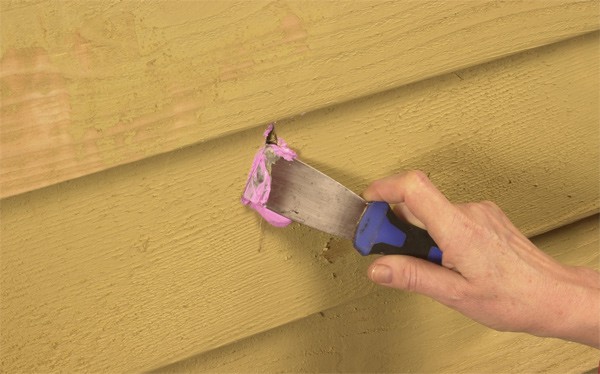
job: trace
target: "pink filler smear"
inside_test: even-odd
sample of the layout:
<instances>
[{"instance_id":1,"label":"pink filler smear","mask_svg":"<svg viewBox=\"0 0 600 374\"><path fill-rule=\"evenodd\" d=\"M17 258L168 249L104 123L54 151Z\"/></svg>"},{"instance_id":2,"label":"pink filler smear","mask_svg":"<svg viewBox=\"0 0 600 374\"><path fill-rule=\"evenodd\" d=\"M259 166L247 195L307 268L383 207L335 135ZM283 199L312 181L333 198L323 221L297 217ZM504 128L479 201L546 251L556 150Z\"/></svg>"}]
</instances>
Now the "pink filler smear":
<instances>
[{"instance_id":1,"label":"pink filler smear","mask_svg":"<svg viewBox=\"0 0 600 374\"><path fill-rule=\"evenodd\" d=\"M254 158L242 198L241 202L258 212L267 222L274 226L283 227L290 224L291 220L281 215L270 210L266 206L271 188L271 167L280 157L290 162L297 157L296 153L288 147L287 143L281 138L274 137L276 140L276 144L267 143L259 149ZM270 124L263 135L267 140L274 130L274 125Z\"/></svg>"}]
</instances>

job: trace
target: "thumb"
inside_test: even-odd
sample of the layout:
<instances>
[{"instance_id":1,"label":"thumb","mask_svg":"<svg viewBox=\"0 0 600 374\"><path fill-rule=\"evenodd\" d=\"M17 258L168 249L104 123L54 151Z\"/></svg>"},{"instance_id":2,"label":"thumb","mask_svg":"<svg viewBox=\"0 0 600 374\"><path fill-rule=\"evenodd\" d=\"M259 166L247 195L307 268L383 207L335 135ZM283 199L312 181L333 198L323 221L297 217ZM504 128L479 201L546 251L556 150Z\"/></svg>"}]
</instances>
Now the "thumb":
<instances>
[{"instance_id":1,"label":"thumb","mask_svg":"<svg viewBox=\"0 0 600 374\"><path fill-rule=\"evenodd\" d=\"M453 304L460 299L467 286L467 281L463 276L456 272L449 269L418 258L408 256L396 255L386 255L375 260L369 268L368 275L371 280L378 284L394 288L420 293L430 297L444 304L449 305Z\"/></svg>"}]
</instances>

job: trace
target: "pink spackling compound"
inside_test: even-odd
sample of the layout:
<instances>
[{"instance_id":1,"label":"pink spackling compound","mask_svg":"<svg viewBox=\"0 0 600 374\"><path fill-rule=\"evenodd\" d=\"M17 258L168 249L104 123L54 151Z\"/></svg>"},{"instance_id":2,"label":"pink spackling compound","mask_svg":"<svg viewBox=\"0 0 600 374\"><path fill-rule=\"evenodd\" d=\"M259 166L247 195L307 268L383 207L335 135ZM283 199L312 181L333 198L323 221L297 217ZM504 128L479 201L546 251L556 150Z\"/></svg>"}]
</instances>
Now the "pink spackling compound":
<instances>
[{"instance_id":1,"label":"pink spackling compound","mask_svg":"<svg viewBox=\"0 0 600 374\"><path fill-rule=\"evenodd\" d=\"M264 133L266 144L258 150L255 156L241 200L243 204L248 206L256 211L269 223L274 226L283 227L290 224L291 220L277 213L270 210L266 207L271 188L271 167L280 157L290 162L297 157L296 153L288 147L287 143L282 139L276 136L274 130L274 125L270 124Z\"/></svg>"}]
</instances>

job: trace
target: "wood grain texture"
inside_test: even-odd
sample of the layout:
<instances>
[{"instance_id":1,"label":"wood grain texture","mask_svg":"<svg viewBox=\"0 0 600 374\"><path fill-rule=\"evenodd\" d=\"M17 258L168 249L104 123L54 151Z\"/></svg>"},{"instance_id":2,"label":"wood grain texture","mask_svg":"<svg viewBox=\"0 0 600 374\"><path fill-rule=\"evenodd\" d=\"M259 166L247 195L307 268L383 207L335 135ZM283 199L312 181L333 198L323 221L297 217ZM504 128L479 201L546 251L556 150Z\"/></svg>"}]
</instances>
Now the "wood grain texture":
<instances>
[{"instance_id":1,"label":"wood grain texture","mask_svg":"<svg viewBox=\"0 0 600 374\"><path fill-rule=\"evenodd\" d=\"M597 0L552 2L538 1L512 2L480 1L359 2L189 1L173 6L172 2L60 1L0 1L1 32L0 117L0 197L9 196L257 126L262 123L299 114L567 38L598 29L600 22Z\"/></svg>"},{"instance_id":2,"label":"wood grain texture","mask_svg":"<svg viewBox=\"0 0 600 374\"><path fill-rule=\"evenodd\" d=\"M0 233L2 241L0 262L1 372L128 372L154 368L227 344L370 293L374 289L364 274L370 260L358 256L348 243L297 225L280 230L262 224L256 215L238 203L253 154L262 140L262 127L232 134L202 144L2 200ZM278 132L309 162L359 192L370 180L406 168L422 168L453 201L495 199L520 229L530 235L599 211L599 142L598 37L595 33L315 112L278 123ZM422 337L433 340L438 334L431 330Z\"/></svg>"},{"instance_id":3,"label":"wood grain texture","mask_svg":"<svg viewBox=\"0 0 600 374\"><path fill-rule=\"evenodd\" d=\"M546 339L515 333L500 333L473 322L425 297L387 289L381 289L371 295L313 315L301 320L207 353L155 370L155 373L244 372L272 373L277 372L407 372L430 373L582 373L598 366L598 349L555 339ZM535 244L564 263L600 269L598 215L565 227L561 228L534 239Z\"/></svg>"}]
</instances>

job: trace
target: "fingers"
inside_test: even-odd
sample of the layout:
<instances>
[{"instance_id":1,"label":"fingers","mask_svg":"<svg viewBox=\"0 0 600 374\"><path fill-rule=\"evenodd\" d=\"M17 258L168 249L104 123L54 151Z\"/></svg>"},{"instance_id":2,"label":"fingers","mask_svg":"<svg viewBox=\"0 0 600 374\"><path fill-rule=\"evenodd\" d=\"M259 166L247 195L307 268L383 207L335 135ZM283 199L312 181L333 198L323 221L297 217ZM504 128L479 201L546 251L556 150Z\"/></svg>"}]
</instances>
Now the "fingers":
<instances>
[{"instance_id":1,"label":"fingers","mask_svg":"<svg viewBox=\"0 0 600 374\"><path fill-rule=\"evenodd\" d=\"M364 191L363 195L366 200L371 201L385 201L391 204L404 203L405 207L400 210L407 209L415 219L423 223L434 239L441 238L448 227L452 226L459 211L431 182L423 172L417 171L412 171L407 173L394 175L374 182Z\"/></svg>"},{"instance_id":2,"label":"fingers","mask_svg":"<svg viewBox=\"0 0 600 374\"><path fill-rule=\"evenodd\" d=\"M417 218L414 215L406 206L404 203L399 203L392 205L393 212L394 210L395 215L414 225L419 227L425 230L425 225Z\"/></svg>"},{"instance_id":3,"label":"fingers","mask_svg":"<svg viewBox=\"0 0 600 374\"><path fill-rule=\"evenodd\" d=\"M369 268L368 273L370 279L379 284L390 287L423 294L432 298L446 305L451 306L456 305L463 297L464 291L468 285L466 280L459 274L453 271L426 261L408 256L389 255L376 259Z\"/></svg>"}]
</instances>

